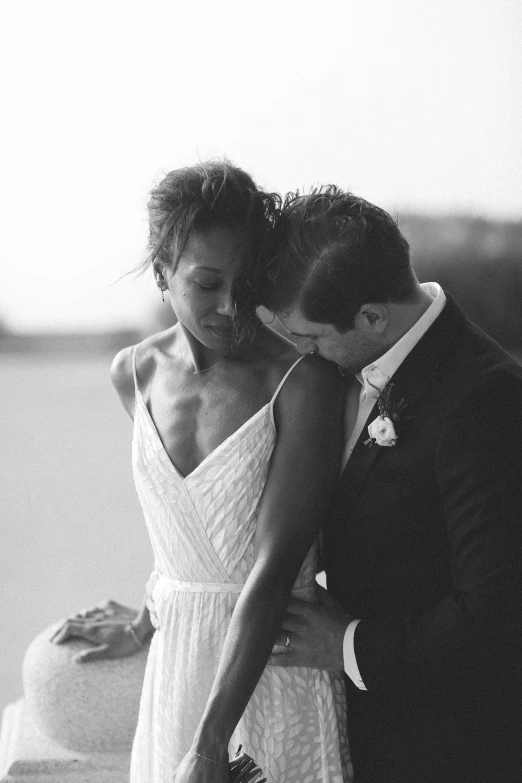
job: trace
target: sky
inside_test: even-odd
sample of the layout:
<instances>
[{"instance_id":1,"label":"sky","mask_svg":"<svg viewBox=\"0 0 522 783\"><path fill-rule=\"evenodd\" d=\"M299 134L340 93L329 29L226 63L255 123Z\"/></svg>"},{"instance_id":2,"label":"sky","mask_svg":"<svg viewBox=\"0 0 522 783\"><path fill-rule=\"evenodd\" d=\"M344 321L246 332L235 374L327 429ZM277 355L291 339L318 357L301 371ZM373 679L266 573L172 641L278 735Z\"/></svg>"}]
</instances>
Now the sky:
<instances>
[{"instance_id":1,"label":"sky","mask_svg":"<svg viewBox=\"0 0 522 783\"><path fill-rule=\"evenodd\" d=\"M231 0L92 0L87 4L62 0L19 0L0 3L0 74L3 123L0 132L2 241L0 247L0 316L13 330L98 329L143 326L157 305L158 293L149 275L119 279L143 259L147 237L146 194L165 171L214 156L226 156L252 174L260 185L279 192L333 181L396 213L409 210L482 215L509 220L522 218L521 162L522 158L522 3L518 0L440 0L435 4L412 0L320 0L266 0L262 4Z\"/></svg>"}]
</instances>

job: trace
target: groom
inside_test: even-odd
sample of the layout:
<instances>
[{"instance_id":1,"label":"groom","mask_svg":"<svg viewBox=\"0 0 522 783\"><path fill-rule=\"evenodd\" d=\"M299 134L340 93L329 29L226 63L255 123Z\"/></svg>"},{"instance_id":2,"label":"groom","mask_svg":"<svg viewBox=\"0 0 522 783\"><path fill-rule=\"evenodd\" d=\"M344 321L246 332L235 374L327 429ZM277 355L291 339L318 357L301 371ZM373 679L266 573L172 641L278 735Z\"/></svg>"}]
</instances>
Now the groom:
<instances>
[{"instance_id":1,"label":"groom","mask_svg":"<svg viewBox=\"0 0 522 783\"><path fill-rule=\"evenodd\" d=\"M346 670L349 731L356 783L517 783L522 782L522 367L467 319L454 301L434 283L420 285L410 266L408 244L389 215L370 203L331 186L288 201L278 275L268 303L294 338L300 353L316 353L337 364L346 377L346 446L338 491L324 531L324 559L328 588L315 607L295 599L290 603L279 642L289 644L287 653L272 656L272 664Z\"/></svg>"}]
</instances>

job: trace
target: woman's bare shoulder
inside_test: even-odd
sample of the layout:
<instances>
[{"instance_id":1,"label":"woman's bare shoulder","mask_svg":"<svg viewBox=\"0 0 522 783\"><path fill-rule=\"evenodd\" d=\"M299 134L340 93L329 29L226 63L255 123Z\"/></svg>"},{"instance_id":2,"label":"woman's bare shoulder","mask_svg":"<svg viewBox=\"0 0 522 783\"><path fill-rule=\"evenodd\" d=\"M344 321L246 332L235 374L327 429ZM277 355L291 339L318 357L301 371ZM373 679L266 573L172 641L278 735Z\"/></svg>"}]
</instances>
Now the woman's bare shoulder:
<instances>
[{"instance_id":1,"label":"woman's bare shoulder","mask_svg":"<svg viewBox=\"0 0 522 783\"><path fill-rule=\"evenodd\" d=\"M294 378L294 382L298 384L304 381L330 384L335 387L343 387L343 380L336 365L316 355L309 355L302 359L291 374ZM260 344L263 355L270 360L281 370L286 370L298 359L300 355L294 343L283 335L271 328L264 326L262 331Z\"/></svg>"},{"instance_id":2,"label":"woman's bare shoulder","mask_svg":"<svg viewBox=\"0 0 522 783\"><path fill-rule=\"evenodd\" d=\"M345 387L344 381L336 366L318 356L309 355L303 357L287 377L275 401L274 410L274 419L278 436L278 447L301 448L305 443L307 448L313 448L325 439L330 439L333 449L337 448L337 442L342 426L342 416Z\"/></svg>"},{"instance_id":3,"label":"woman's bare shoulder","mask_svg":"<svg viewBox=\"0 0 522 783\"><path fill-rule=\"evenodd\" d=\"M288 415L288 410L299 408L306 409L322 400L327 400L326 408L337 407L344 394L346 384L336 365L315 354L301 357L294 343L272 330L265 327L261 342L261 355L264 359L259 366L264 367L265 377L269 379L269 385L273 393L287 373L291 370L276 398L275 415Z\"/></svg>"},{"instance_id":4,"label":"woman's bare shoulder","mask_svg":"<svg viewBox=\"0 0 522 783\"><path fill-rule=\"evenodd\" d=\"M110 374L111 380L125 409L131 418L134 419L134 413L135 397L133 375L132 367L134 346L129 346L119 351L113 360L110 369Z\"/></svg>"},{"instance_id":5,"label":"woman's bare shoulder","mask_svg":"<svg viewBox=\"0 0 522 783\"><path fill-rule=\"evenodd\" d=\"M141 388L143 384L147 384L153 373L157 360L158 351L164 351L168 343L172 341L172 330L171 329L149 336L139 343L120 350L113 360L110 370L110 376L113 384L124 406L132 419L135 402L135 392L133 362L136 364L136 374Z\"/></svg>"},{"instance_id":6,"label":"woman's bare shoulder","mask_svg":"<svg viewBox=\"0 0 522 783\"><path fill-rule=\"evenodd\" d=\"M123 393L133 386L132 357L135 346L128 346L118 352L111 363L110 372L111 381L119 394Z\"/></svg>"},{"instance_id":7,"label":"woman's bare shoulder","mask_svg":"<svg viewBox=\"0 0 522 783\"><path fill-rule=\"evenodd\" d=\"M300 400L306 407L311 401L327 398L333 400L342 398L344 394L346 383L335 364L315 355L307 355L297 364L288 377L283 387L281 396L281 404L297 405Z\"/></svg>"},{"instance_id":8,"label":"woman's bare shoulder","mask_svg":"<svg viewBox=\"0 0 522 783\"><path fill-rule=\"evenodd\" d=\"M260 357L276 362L282 362L295 361L299 355L294 343L283 335L267 325L263 325L259 331L256 343Z\"/></svg>"}]
</instances>

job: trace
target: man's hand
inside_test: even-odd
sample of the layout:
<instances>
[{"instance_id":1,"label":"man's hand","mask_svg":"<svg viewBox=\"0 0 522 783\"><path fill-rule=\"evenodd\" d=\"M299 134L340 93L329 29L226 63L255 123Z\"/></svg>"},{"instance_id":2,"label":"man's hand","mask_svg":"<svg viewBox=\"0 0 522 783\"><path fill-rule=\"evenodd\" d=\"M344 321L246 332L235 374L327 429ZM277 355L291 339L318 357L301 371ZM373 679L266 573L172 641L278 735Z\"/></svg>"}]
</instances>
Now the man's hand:
<instances>
[{"instance_id":1,"label":"man's hand","mask_svg":"<svg viewBox=\"0 0 522 783\"><path fill-rule=\"evenodd\" d=\"M268 664L287 667L292 666L302 666L330 670L344 670L343 651L343 642L346 629L353 618L333 599L329 596L328 592L318 585L316 589L318 603L312 603L294 598L290 599L282 624L282 630L275 643L283 647L289 641L287 650L271 654Z\"/></svg>"}]
</instances>

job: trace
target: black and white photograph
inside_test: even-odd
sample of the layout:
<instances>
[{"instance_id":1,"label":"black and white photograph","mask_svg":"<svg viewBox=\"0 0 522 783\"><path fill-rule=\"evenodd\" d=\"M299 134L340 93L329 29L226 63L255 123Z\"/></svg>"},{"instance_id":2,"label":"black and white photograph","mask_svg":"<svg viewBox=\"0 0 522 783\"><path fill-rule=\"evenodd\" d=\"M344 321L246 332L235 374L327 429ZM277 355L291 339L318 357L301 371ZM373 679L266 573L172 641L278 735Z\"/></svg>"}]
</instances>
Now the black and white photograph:
<instances>
[{"instance_id":1,"label":"black and white photograph","mask_svg":"<svg viewBox=\"0 0 522 783\"><path fill-rule=\"evenodd\" d=\"M1 530L0 783L522 783L522 5L519 0L266 2L153 0L23 0L1 4L0 243L0 504Z\"/></svg>"}]
</instances>

